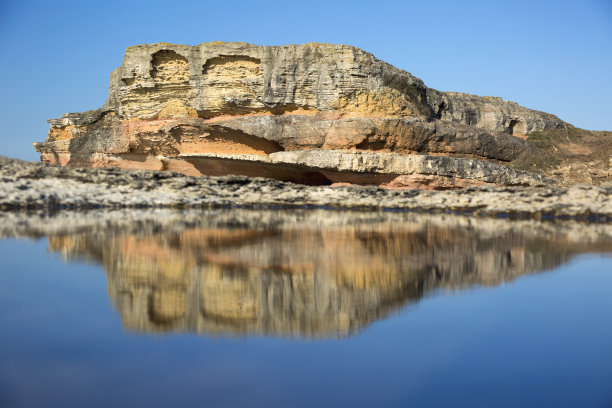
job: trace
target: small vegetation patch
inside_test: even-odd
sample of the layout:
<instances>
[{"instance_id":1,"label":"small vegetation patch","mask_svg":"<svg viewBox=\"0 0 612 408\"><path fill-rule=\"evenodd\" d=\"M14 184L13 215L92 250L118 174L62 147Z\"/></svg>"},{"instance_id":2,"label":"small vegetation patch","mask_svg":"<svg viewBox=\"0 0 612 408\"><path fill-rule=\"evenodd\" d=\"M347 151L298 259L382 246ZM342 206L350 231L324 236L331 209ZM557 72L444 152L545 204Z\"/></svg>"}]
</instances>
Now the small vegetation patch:
<instances>
[{"instance_id":1,"label":"small vegetation patch","mask_svg":"<svg viewBox=\"0 0 612 408\"><path fill-rule=\"evenodd\" d=\"M537 151L523 153L518 158L511 162L511 167L521 170L538 173L545 173L549 170L553 169L560 165L562 161L560 158L554 156L553 154L537 148Z\"/></svg>"},{"instance_id":2,"label":"small vegetation patch","mask_svg":"<svg viewBox=\"0 0 612 408\"><path fill-rule=\"evenodd\" d=\"M547 129L549 130L537 131L528 134L527 140L531 142L537 146L541 148L545 148L553 146L555 142L571 142L575 140L575 137L571 135L569 131L565 129Z\"/></svg>"},{"instance_id":3,"label":"small vegetation patch","mask_svg":"<svg viewBox=\"0 0 612 408\"><path fill-rule=\"evenodd\" d=\"M563 128L551 129L540 131L535 131L528 134L527 140L542 148L551 147L559 143L576 143L580 144L583 139L593 136L596 132L585 130L569 125Z\"/></svg>"},{"instance_id":4,"label":"small vegetation patch","mask_svg":"<svg viewBox=\"0 0 612 408\"><path fill-rule=\"evenodd\" d=\"M513 168L534 172L544 173L557 178L567 178L567 182L582 182L594 180L592 176L593 172L606 172L607 168L602 164L607 164L612 150L612 140L607 131L590 131L567 125L562 128L533 132L529 134L527 140L534 145L530 150L525 152L510 164ZM566 173L569 168L573 169L570 173Z\"/></svg>"}]
</instances>

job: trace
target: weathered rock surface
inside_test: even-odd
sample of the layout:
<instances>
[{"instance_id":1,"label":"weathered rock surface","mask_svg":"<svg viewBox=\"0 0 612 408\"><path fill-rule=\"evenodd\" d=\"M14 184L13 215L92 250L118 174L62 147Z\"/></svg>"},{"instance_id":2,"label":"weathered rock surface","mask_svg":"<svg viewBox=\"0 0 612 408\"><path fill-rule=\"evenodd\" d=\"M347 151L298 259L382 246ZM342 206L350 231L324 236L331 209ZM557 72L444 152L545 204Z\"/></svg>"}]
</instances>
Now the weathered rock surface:
<instances>
[{"instance_id":1,"label":"weathered rock surface","mask_svg":"<svg viewBox=\"0 0 612 408\"><path fill-rule=\"evenodd\" d=\"M48 237L49 250L64 257L100 264L106 272L109 296L118 309L125 329L139 332L193 332L208 335L247 335L252 333L277 336L318 337L345 337L436 290L457 290L475 285L494 286L512 281L522 276L549 270L583 253L612 251L612 224L589 224L572 221L557 223L528 220L477 219L446 214L423 214L388 212L298 211L258 211L217 209L201 211L139 210L42 213L0 213L0 237Z\"/></svg>"},{"instance_id":2,"label":"weathered rock surface","mask_svg":"<svg viewBox=\"0 0 612 408\"><path fill-rule=\"evenodd\" d=\"M160 43L127 48L122 66L111 74L108 100L101 109L80 114L71 113L49 121L51 125L47 142L34 144L44 162L75 166L162 170L172 170L191 175L231 174L256 175L262 167L254 162L232 164L230 156L210 168L189 162L184 155L203 154L245 154L266 156L272 153L308 150L351 150L378 153L453 155L461 162L465 157L507 163L528 152L537 154L538 148L522 137L529 132L564 128L568 125L553 115L531 110L497 98L442 92L426 87L421 80L404 71L376 59L373 55L351 46L322 44L259 46L242 43L211 43L189 46ZM400 171L396 175L411 177L410 186L447 189L471 185L458 175L437 181L425 174ZM334 181L358 184L386 184L385 178L369 177L359 178L338 168ZM496 184L521 184L492 174L489 178L497 180ZM274 177L285 169L284 164L274 163L280 170L261 175ZM324 185L326 176L306 178L310 184L318 178Z\"/></svg>"},{"instance_id":3,"label":"weathered rock surface","mask_svg":"<svg viewBox=\"0 0 612 408\"><path fill-rule=\"evenodd\" d=\"M286 208L316 207L366 209L391 209L421 211L454 211L488 215L540 217L574 217L606 222L612 220L612 186L576 185L570 188L540 187L497 187L486 185L451 191L429 191L421 189L388 189L375 187L307 186L268 179L237 176L215 177L192 177L170 172L138 170L70 168L4 158L0 158L0 210L82 208L177 207L227 207L238 206L260 208Z\"/></svg>"},{"instance_id":4,"label":"weathered rock surface","mask_svg":"<svg viewBox=\"0 0 612 408\"><path fill-rule=\"evenodd\" d=\"M548 113L536 111L520 106L514 102L506 101L499 97L488 96L484 97L456 92L444 92L428 89L428 100L430 105L435 112L436 117L446 121L457 122L484 129L491 132L500 132L515 135L526 135L535 131L564 128L568 125L553 115Z\"/></svg>"},{"instance_id":5,"label":"weathered rock surface","mask_svg":"<svg viewBox=\"0 0 612 408\"><path fill-rule=\"evenodd\" d=\"M403 155L391 153L358 152L347 150L303 150L271 153L267 156L248 154L183 154L179 157L190 163L197 169L201 169L211 175L223 176L228 171L249 176L274 178L283 181L316 185L347 182L357 184L376 184L386 187L412 187L427 188L430 184L437 189L441 189L484 184L546 186L554 181L543 176L514 170L507 167L472 159L461 159L453 157L418 155Z\"/></svg>"}]
</instances>

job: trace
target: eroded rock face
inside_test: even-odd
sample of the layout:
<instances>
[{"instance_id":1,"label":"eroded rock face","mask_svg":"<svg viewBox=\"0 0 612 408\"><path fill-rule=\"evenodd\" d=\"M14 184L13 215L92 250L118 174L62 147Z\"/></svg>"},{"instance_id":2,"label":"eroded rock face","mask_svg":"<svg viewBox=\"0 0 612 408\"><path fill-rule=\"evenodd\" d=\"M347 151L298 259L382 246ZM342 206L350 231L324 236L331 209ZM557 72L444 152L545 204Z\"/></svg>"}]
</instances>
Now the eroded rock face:
<instances>
[{"instance_id":1,"label":"eroded rock face","mask_svg":"<svg viewBox=\"0 0 612 408\"><path fill-rule=\"evenodd\" d=\"M475 158L497 162L509 162L528 150L537 148L520 137L528 132L565 127L565 123L553 115L531 110L497 98L442 92L426 87L421 80L404 71L376 59L373 55L351 46L322 44L275 46L259 46L242 43L211 43L189 46L160 43L127 48L122 66L111 73L109 97L102 109L81 114L73 113L49 121L51 125L47 142L34 144L44 162L77 166L114 167L179 171L189 175L214 174L225 167L225 174L236 174L235 155L248 154L266 156L272 153L300 150L342 150L396 153L405 155L426 154ZM195 166L182 157L192 154L210 154L225 155L211 172L204 166ZM361 178L350 175L344 182L359 184L380 184L372 177ZM407 168L398 175L418 180L423 174ZM459 176L454 184L445 179L444 188L460 187L465 184ZM249 175L253 171L244 171L238 175Z\"/></svg>"},{"instance_id":2,"label":"eroded rock face","mask_svg":"<svg viewBox=\"0 0 612 408\"><path fill-rule=\"evenodd\" d=\"M466 125L477 127L492 132L498 132L520 136L537 131L564 127L566 125L552 114L532 110L521 106L513 102L505 101L501 98L488 96L484 97L456 92L444 92L428 89L428 100L436 118L446 121L462 123Z\"/></svg>"}]
</instances>

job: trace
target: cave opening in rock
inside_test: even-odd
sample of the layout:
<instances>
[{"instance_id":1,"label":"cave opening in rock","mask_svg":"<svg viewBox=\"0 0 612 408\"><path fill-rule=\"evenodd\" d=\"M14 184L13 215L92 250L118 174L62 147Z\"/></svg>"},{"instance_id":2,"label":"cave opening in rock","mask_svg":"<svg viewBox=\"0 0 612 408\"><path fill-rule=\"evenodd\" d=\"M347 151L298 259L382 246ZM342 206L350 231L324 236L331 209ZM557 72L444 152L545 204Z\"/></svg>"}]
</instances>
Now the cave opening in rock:
<instances>
[{"instance_id":1,"label":"cave opening in rock","mask_svg":"<svg viewBox=\"0 0 612 408\"><path fill-rule=\"evenodd\" d=\"M150 75L156 82L182 82L189 79L189 65L186 58L174 51L170 50L160 50L152 55Z\"/></svg>"},{"instance_id":2,"label":"cave opening in rock","mask_svg":"<svg viewBox=\"0 0 612 408\"><path fill-rule=\"evenodd\" d=\"M471 126L473 126L477 124L479 120L479 117L478 112L470 110L466 111L466 123Z\"/></svg>"},{"instance_id":3,"label":"cave opening in rock","mask_svg":"<svg viewBox=\"0 0 612 408\"><path fill-rule=\"evenodd\" d=\"M508 133L513 134L511 135L524 134L526 133L526 123L523 121L519 119L514 119L509 122L508 129Z\"/></svg>"},{"instance_id":4,"label":"cave opening in rock","mask_svg":"<svg viewBox=\"0 0 612 408\"><path fill-rule=\"evenodd\" d=\"M223 73L233 77L239 78L247 76L259 76L261 73L260 68L261 60L259 59L247 56L231 56L224 55L211 58L203 65L202 72L203 75L208 75L212 74L216 76L220 73Z\"/></svg>"},{"instance_id":5,"label":"cave opening in rock","mask_svg":"<svg viewBox=\"0 0 612 408\"><path fill-rule=\"evenodd\" d=\"M435 114L435 116L437 119L441 119L442 117L443 112L447 107L446 103L443 100L438 106L438 108Z\"/></svg>"},{"instance_id":6,"label":"cave opening in rock","mask_svg":"<svg viewBox=\"0 0 612 408\"><path fill-rule=\"evenodd\" d=\"M386 140L370 140L366 139L360 143L355 146L358 150L365 150L376 151L383 150L386 146Z\"/></svg>"}]
</instances>

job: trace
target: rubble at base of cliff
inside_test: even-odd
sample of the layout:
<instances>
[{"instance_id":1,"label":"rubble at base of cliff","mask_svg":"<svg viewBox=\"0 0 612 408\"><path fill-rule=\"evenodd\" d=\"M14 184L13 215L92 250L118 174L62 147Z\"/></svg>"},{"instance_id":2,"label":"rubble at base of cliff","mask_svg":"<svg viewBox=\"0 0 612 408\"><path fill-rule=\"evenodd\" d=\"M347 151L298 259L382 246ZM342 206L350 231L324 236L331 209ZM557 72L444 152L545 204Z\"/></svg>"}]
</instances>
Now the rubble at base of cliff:
<instances>
[{"instance_id":1,"label":"rubble at base of cliff","mask_svg":"<svg viewBox=\"0 0 612 408\"><path fill-rule=\"evenodd\" d=\"M487 185L471 187L460 190L435 191L419 189L389 189L371 186L309 186L269 179L238 176L212 177L192 177L176 173L142 170L100 169L63 167L0 157L0 210L5 211L134 208L218 208L222 207L265 208L314 208L466 213L475 215L520 218L562 219L569 218L600 222L612 222L612 186L575 185L569 188L508 186L498 187Z\"/></svg>"}]
</instances>

